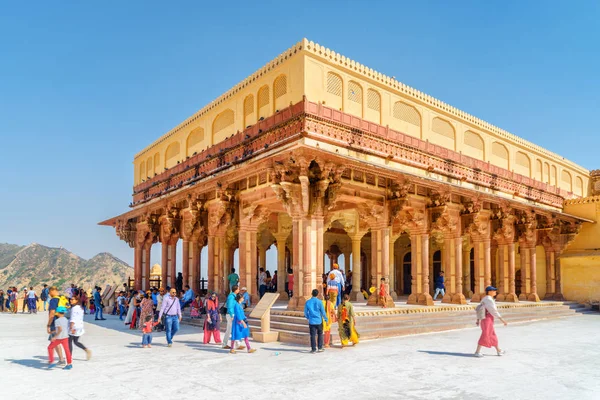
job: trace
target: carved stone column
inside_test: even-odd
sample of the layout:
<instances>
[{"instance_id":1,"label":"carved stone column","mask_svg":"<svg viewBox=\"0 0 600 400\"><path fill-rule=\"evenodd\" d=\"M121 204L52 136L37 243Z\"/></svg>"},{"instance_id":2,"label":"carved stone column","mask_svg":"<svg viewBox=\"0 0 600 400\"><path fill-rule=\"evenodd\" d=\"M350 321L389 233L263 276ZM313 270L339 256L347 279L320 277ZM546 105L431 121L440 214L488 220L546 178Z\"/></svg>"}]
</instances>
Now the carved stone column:
<instances>
[{"instance_id":1,"label":"carved stone column","mask_svg":"<svg viewBox=\"0 0 600 400\"><path fill-rule=\"evenodd\" d=\"M175 287L176 279L176 246L179 239L180 229L179 211L176 209L168 206L165 214L159 218L160 228L160 240L162 244L162 271L164 286Z\"/></svg>"},{"instance_id":2,"label":"carved stone column","mask_svg":"<svg viewBox=\"0 0 600 400\"><path fill-rule=\"evenodd\" d=\"M371 229L371 286L377 288L375 292L371 294L366 305L380 305L385 304L386 307L396 307L390 294L389 286L390 264L390 228L386 226ZM379 297L379 287L382 277L385 281L387 295L384 299Z\"/></svg>"},{"instance_id":3,"label":"carved stone column","mask_svg":"<svg viewBox=\"0 0 600 400\"><path fill-rule=\"evenodd\" d=\"M190 278L190 285L195 293L199 293L200 289L200 275L201 267L200 263L201 257L200 258L202 247L203 247L200 243L196 242L191 242L191 255Z\"/></svg>"},{"instance_id":4,"label":"carved stone column","mask_svg":"<svg viewBox=\"0 0 600 400\"><path fill-rule=\"evenodd\" d=\"M285 299L287 295L285 288L285 283L287 274L286 253L286 245L292 229L292 223L291 218L283 213L277 214L277 222L273 221L269 226L274 237L275 237L277 249L277 290L280 295L280 299Z\"/></svg>"},{"instance_id":5,"label":"carved stone column","mask_svg":"<svg viewBox=\"0 0 600 400\"><path fill-rule=\"evenodd\" d=\"M225 240L227 232L233 222L233 207L236 205L231 202L223 199L222 192L216 200L207 204L208 214L208 251L207 270L208 290L217 292L223 294L227 293L228 288L220 288L220 284L223 272L224 260L226 252Z\"/></svg>"},{"instance_id":6,"label":"carved stone column","mask_svg":"<svg viewBox=\"0 0 600 400\"><path fill-rule=\"evenodd\" d=\"M461 227L460 210L462 206L455 204L446 204L446 205L432 209L432 219L435 218L432 227L432 231L443 239L442 256L442 261L445 272L446 282L445 281L446 292L442 300L443 303L466 304L466 300L462 291L462 246Z\"/></svg>"},{"instance_id":7,"label":"carved stone column","mask_svg":"<svg viewBox=\"0 0 600 400\"><path fill-rule=\"evenodd\" d=\"M536 256L537 232L537 223L535 214L529 213L524 217L525 221L522 225L522 233L519 239L521 260L521 293L518 300L540 301L537 291Z\"/></svg>"},{"instance_id":8,"label":"carved stone column","mask_svg":"<svg viewBox=\"0 0 600 400\"><path fill-rule=\"evenodd\" d=\"M485 287L491 284L491 251L490 224L490 212L487 210L481 210L474 214L473 222L469 227L469 231L474 247L474 260L475 286L473 290L474 293L470 302L479 302L484 295Z\"/></svg>"},{"instance_id":9,"label":"carved stone column","mask_svg":"<svg viewBox=\"0 0 600 400\"><path fill-rule=\"evenodd\" d=\"M515 231L514 226L515 222L515 218L510 209L504 206L501 222L501 226L494 234L494 238L498 244L498 255L499 259L498 264L498 294L496 298L497 301L518 302L518 296L516 295L515 280Z\"/></svg>"},{"instance_id":10,"label":"carved stone column","mask_svg":"<svg viewBox=\"0 0 600 400\"><path fill-rule=\"evenodd\" d=\"M393 300L397 300L396 285L397 285L396 278L397 264L396 266L397 261L395 255L395 244L397 240L400 236L400 234L392 235L392 229L390 229L389 257L390 272L389 273L389 293Z\"/></svg>"},{"instance_id":11,"label":"carved stone column","mask_svg":"<svg viewBox=\"0 0 600 400\"><path fill-rule=\"evenodd\" d=\"M252 297L253 301L258 299L258 292L256 282L257 270L257 232L256 228L252 229L252 227L246 226L241 226L238 234L239 246L240 285L245 286Z\"/></svg>"},{"instance_id":12,"label":"carved stone column","mask_svg":"<svg viewBox=\"0 0 600 400\"><path fill-rule=\"evenodd\" d=\"M185 290L185 285L189 285L189 274L191 261L190 257L190 242L184 239L182 245L182 268L183 286L183 290Z\"/></svg>"},{"instance_id":13,"label":"carved stone column","mask_svg":"<svg viewBox=\"0 0 600 400\"><path fill-rule=\"evenodd\" d=\"M143 248L141 244L136 244L134 255L134 286L135 290L142 290L142 258Z\"/></svg>"},{"instance_id":14,"label":"carved stone column","mask_svg":"<svg viewBox=\"0 0 600 400\"><path fill-rule=\"evenodd\" d=\"M355 233L349 234L351 240L352 246L352 285L351 300L356 301L360 301L365 300L360 290L362 286L361 255L361 240L365 233L360 231Z\"/></svg>"}]
</instances>

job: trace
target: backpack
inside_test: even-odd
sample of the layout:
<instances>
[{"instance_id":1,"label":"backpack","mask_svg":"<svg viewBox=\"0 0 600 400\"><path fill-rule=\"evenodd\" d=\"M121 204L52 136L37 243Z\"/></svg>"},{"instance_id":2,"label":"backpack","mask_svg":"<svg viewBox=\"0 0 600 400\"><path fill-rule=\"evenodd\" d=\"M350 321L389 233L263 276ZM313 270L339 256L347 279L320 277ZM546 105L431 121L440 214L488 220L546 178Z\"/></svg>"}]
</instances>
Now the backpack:
<instances>
[{"instance_id":1,"label":"backpack","mask_svg":"<svg viewBox=\"0 0 600 400\"><path fill-rule=\"evenodd\" d=\"M41 300L44 301L48 300L48 292L49 292L47 288L46 288L42 290L41 296Z\"/></svg>"},{"instance_id":2,"label":"backpack","mask_svg":"<svg viewBox=\"0 0 600 400\"><path fill-rule=\"evenodd\" d=\"M69 308L70 306L69 300L66 296L62 295L59 297L58 307L62 307Z\"/></svg>"},{"instance_id":3,"label":"backpack","mask_svg":"<svg viewBox=\"0 0 600 400\"><path fill-rule=\"evenodd\" d=\"M486 315L486 309L482 302L476 307L475 311L476 311L477 320L481 320L485 319Z\"/></svg>"}]
</instances>

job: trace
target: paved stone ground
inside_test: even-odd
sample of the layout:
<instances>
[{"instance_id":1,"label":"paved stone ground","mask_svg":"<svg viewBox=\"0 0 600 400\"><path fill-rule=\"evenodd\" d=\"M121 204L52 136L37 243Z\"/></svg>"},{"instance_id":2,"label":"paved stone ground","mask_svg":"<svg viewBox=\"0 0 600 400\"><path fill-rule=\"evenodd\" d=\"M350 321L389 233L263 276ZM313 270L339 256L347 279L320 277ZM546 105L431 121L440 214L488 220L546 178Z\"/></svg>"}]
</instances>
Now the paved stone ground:
<instances>
[{"instance_id":1,"label":"paved stone ground","mask_svg":"<svg viewBox=\"0 0 600 400\"><path fill-rule=\"evenodd\" d=\"M600 357L598 333L600 326L600 314L588 314L554 320L497 327L500 343L507 351L507 356L497 357L490 349L482 359L471 357L480 331L476 328L465 330L364 342L355 348L331 349L321 354L310 355L305 348L277 343L255 344L259 350L254 354L240 353L231 356L216 346L203 345L197 328L185 325L172 348L167 348L164 335L155 333L153 349L140 348L141 334L127 330L113 315L99 324L89 320L82 341L93 350L93 359L86 362L82 350L75 348L73 371L45 370L46 360L45 315L0 315L0 390L2 398L91 399L154 399L167 397L171 399L295 399L336 398L345 399L507 399L597 399L600 392Z\"/></svg>"}]
</instances>

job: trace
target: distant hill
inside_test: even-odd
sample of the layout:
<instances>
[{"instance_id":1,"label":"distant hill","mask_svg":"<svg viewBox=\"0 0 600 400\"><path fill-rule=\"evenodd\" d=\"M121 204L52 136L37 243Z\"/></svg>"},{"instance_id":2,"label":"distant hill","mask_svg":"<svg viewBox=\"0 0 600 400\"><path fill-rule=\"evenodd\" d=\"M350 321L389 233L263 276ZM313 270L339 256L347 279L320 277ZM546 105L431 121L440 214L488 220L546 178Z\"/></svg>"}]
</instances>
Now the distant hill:
<instances>
[{"instance_id":1,"label":"distant hill","mask_svg":"<svg viewBox=\"0 0 600 400\"><path fill-rule=\"evenodd\" d=\"M88 260L86 260L63 248L51 248L36 243L26 246L0 243L0 289L6 290L8 286L15 286L19 288L34 286L38 293L44 282L50 286L55 285L62 289L73 283L86 289L90 289L96 285L103 287L107 284L120 286L128 277L133 275L133 270L131 266L109 253L101 253Z\"/></svg>"}]
</instances>

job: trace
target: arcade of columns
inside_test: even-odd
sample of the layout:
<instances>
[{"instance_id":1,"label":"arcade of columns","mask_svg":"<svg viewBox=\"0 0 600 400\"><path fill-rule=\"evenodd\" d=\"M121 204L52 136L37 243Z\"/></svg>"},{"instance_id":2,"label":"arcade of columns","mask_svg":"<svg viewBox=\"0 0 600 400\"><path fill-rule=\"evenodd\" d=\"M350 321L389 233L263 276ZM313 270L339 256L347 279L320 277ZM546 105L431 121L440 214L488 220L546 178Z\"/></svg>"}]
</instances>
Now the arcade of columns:
<instances>
[{"instance_id":1,"label":"arcade of columns","mask_svg":"<svg viewBox=\"0 0 600 400\"><path fill-rule=\"evenodd\" d=\"M240 172L230 182L223 177L199 188L192 188L180 194L144 207L134 218L116 220L117 235L135 249L134 276L136 289L145 289L149 287L150 249L157 241L162 244L162 284L173 286L176 278L176 247L180 239L183 243L182 271L184 280L197 292L200 278L200 252L206 245L208 252L208 289L223 294L226 290L226 278L233 264L234 250L239 249L239 281L256 297L258 267L266 265L266 251L274 243L277 248L278 290L283 293L288 265L292 267L295 278L294 296L289 303L289 309L301 309L313 288L319 287L325 269L324 254L328 255L332 263L343 253L345 262L342 268L353 273L352 300L362 299L361 288L378 287L382 277L390 289L386 303L393 308L396 295L408 295L408 304L432 305L433 276L432 253L440 250L441 267L445 272L447 292L442 302L464 304L469 295L472 301L479 301L486 285L497 284L499 301L516 302L520 300L538 301L536 246L544 246L546 257L546 298L561 299L560 254L578 232L579 224L565 216L493 196L383 170L371 170L357 162L352 163L308 149L297 149L269 160L244 176ZM410 252L410 274L402 274L407 252ZM520 261L520 288L517 287L516 258ZM377 290L368 300L369 304L377 304Z\"/></svg>"}]
</instances>

